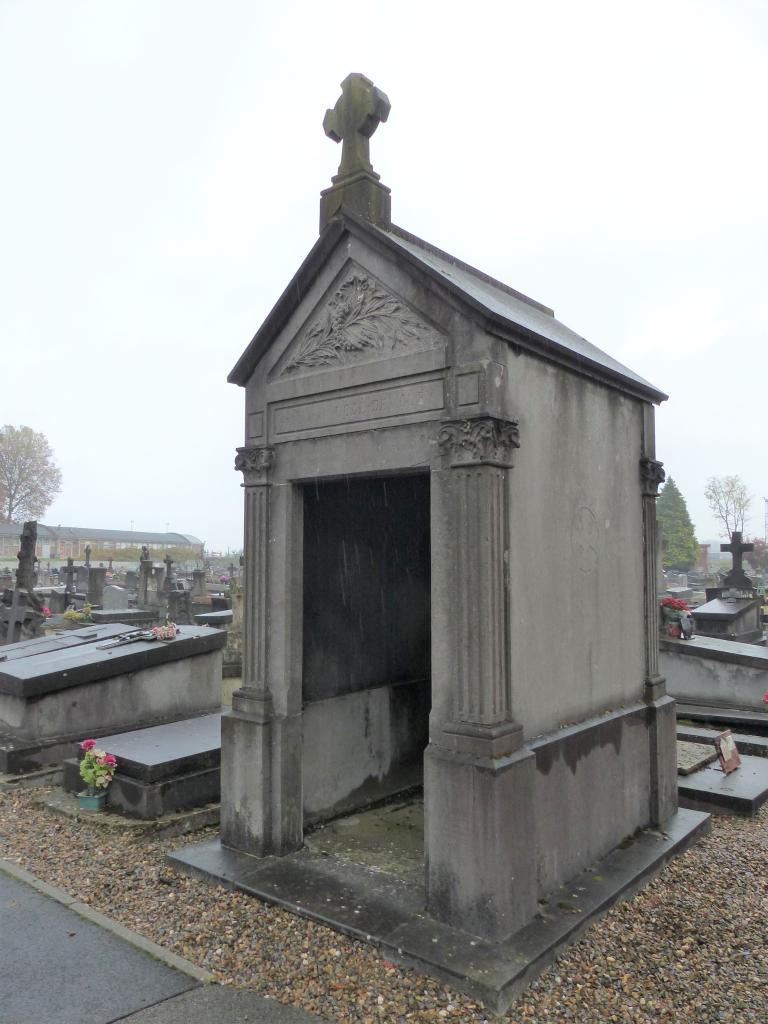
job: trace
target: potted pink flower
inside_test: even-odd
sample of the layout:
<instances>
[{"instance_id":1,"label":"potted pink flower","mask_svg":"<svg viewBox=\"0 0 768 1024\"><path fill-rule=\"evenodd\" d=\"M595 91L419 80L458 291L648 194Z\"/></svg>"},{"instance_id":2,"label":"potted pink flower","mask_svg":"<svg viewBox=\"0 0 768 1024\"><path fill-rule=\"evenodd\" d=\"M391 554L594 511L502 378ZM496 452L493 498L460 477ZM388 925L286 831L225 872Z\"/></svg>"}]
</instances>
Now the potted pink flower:
<instances>
[{"instance_id":1,"label":"potted pink flower","mask_svg":"<svg viewBox=\"0 0 768 1024\"><path fill-rule=\"evenodd\" d=\"M104 809L106 798L106 791L114 776L117 764L117 760L114 755L98 748L94 739L85 739L79 745L83 753L80 761L79 770L80 776L86 784L86 789L77 794L81 810L92 811L99 811Z\"/></svg>"}]
</instances>

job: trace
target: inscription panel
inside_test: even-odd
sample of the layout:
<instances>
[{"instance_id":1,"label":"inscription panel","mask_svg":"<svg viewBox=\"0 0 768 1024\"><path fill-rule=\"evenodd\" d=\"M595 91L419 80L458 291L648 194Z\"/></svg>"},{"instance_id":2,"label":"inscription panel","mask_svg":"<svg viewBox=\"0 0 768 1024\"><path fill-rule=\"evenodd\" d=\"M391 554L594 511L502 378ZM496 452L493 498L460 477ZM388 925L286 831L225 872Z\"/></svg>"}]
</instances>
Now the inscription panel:
<instances>
[{"instance_id":1,"label":"inscription panel","mask_svg":"<svg viewBox=\"0 0 768 1024\"><path fill-rule=\"evenodd\" d=\"M294 435L323 434L338 433L372 423L384 425L381 421L409 418L428 418L427 414L441 411L444 405L443 377L437 379L413 381L344 395L303 400L282 404L273 408L273 435L275 440L285 440Z\"/></svg>"}]
</instances>

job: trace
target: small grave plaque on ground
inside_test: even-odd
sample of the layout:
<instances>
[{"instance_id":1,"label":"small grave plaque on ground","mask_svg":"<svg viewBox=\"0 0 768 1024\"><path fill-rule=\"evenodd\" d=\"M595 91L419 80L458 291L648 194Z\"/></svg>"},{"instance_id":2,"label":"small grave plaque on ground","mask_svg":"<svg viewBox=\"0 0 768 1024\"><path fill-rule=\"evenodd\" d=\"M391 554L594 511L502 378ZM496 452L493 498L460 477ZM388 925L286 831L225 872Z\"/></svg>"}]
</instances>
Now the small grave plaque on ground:
<instances>
[{"instance_id":1,"label":"small grave plaque on ground","mask_svg":"<svg viewBox=\"0 0 768 1024\"><path fill-rule=\"evenodd\" d=\"M740 758L737 747L729 728L716 736L714 742L721 768L727 774L736 770L740 765Z\"/></svg>"}]
</instances>

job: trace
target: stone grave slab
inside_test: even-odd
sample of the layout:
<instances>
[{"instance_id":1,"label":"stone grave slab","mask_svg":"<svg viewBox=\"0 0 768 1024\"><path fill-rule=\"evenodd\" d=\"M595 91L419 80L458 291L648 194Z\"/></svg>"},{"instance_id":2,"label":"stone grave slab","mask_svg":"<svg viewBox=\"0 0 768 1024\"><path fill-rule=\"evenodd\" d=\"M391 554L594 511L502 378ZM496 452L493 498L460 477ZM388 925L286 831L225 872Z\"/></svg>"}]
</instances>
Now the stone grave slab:
<instances>
[{"instance_id":1,"label":"stone grave slab","mask_svg":"<svg viewBox=\"0 0 768 1024\"><path fill-rule=\"evenodd\" d=\"M107 793L107 807L134 817L152 819L174 812L218 801L220 793L220 712L149 728L99 737L99 746L118 757L118 769ZM63 787L70 792L78 792L83 785L79 775L79 759L75 757L64 761Z\"/></svg>"},{"instance_id":2,"label":"stone grave slab","mask_svg":"<svg viewBox=\"0 0 768 1024\"><path fill-rule=\"evenodd\" d=\"M768 737L744 733L733 733L734 739L742 755L746 754L763 757L768 757ZM700 743L713 744L715 738L720 730L713 729L697 726L678 724L677 731L677 739L699 744Z\"/></svg>"},{"instance_id":3,"label":"stone grave slab","mask_svg":"<svg viewBox=\"0 0 768 1024\"><path fill-rule=\"evenodd\" d=\"M233 621L233 613L230 608L229 610L212 611L195 615L195 621L201 625L207 625L225 628Z\"/></svg>"},{"instance_id":4,"label":"stone grave slab","mask_svg":"<svg viewBox=\"0 0 768 1024\"><path fill-rule=\"evenodd\" d=\"M102 609L91 611L91 617L96 624L122 623L126 626L140 627L146 625L155 623L157 619L157 613L155 609L132 608L112 609Z\"/></svg>"},{"instance_id":5,"label":"stone grave slab","mask_svg":"<svg viewBox=\"0 0 768 1024\"><path fill-rule=\"evenodd\" d=\"M678 739L677 744L677 759L678 775L687 776L718 759L714 745L697 742L682 741Z\"/></svg>"},{"instance_id":6,"label":"stone grave slab","mask_svg":"<svg viewBox=\"0 0 768 1024\"><path fill-rule=\"evenodd\" d=\"M131 630L123 625L93 625L61 637L47 637L3 649L11 654L0 665L0 770L8 772L26 770L57 762L70 754L72 741L140 728L214 711L220 708L222 649L226 642L226 632L205 627L181 626L176 638L168 642L144 640L119 646L99 646Z\"/></svg>"},{"instance_id":7,"label":"stone grave slab","mask_svg":"<svg viewBox=\"0 0 768 1024\"><path fill-rule=\"evenodd\" d=\"M768 714L764 711L755 711L739 708L692 703L690 704L678 699L677 704L677 716L679 720L710 724L720 726L718 732L727 727L736 728L758 735L768 735Z\"/></svg>"},{"instance_id":8,"label":"stone grave slab","mask_svg":"<svg viewBox=\"0 0 768 1024\"><path fill-rule=\"evenodd\" d=\"M718 765L709 765L688 776L679 778L678 789L680 806L722 815L754 816L768 797L768 758L744 755L739 769L726 775Z\"/></svg>"}]
</instances>

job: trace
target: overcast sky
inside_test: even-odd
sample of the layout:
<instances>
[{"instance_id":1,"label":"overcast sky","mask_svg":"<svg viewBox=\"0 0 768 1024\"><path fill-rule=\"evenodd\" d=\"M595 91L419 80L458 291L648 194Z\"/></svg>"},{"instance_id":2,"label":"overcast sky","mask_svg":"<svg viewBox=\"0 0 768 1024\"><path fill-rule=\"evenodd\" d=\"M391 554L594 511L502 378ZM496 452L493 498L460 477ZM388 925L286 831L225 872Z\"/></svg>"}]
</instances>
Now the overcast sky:
<instances>
[{"instance_id":1,"label":"overcast sky","mask_svg":"<svg viewBox=\"0 0 768 1024\"><path fill-rule=\"evenodd\" d=\"M341 151L322 132L322 119L349 71L361 71L390 96L392 112L370 143L374 166L391 188L394 222L555 309L556 317L671 395L657 414L658 454L684 494L700 540L719 533L702 496L708 476L739 473L755 497L747 533L764 535L763 496L768 496L767 209L768 4L763 0L564 0L460 4L387 1L265 4L254 0L92 0L0 0L0 398L0 421L45 432L63 473L63 492L44 518L55 524L188 532L225 551L242 545L242 494L232 460L242 437L244 393L225 378L317 237L319 193L336 171Z\"/></svg>"}]
</instances>

